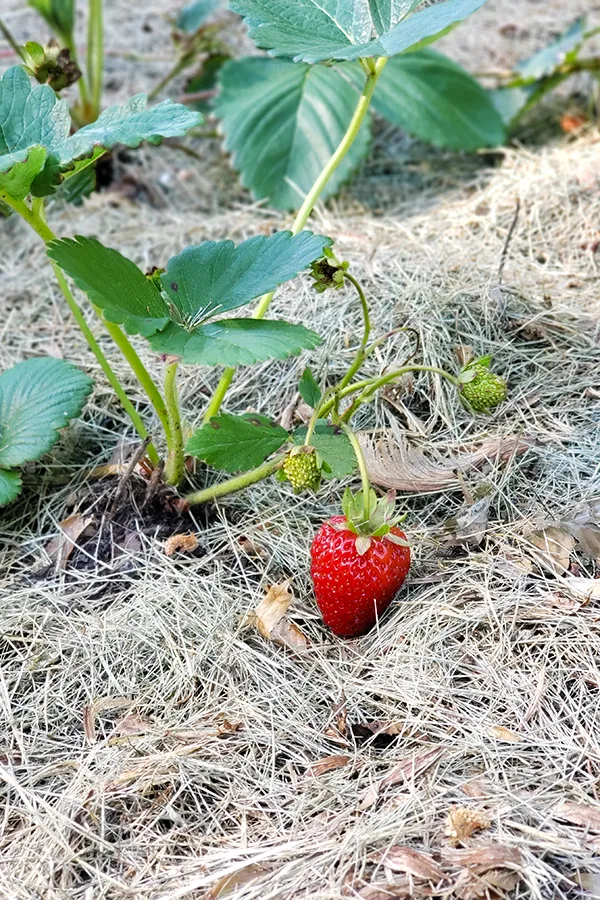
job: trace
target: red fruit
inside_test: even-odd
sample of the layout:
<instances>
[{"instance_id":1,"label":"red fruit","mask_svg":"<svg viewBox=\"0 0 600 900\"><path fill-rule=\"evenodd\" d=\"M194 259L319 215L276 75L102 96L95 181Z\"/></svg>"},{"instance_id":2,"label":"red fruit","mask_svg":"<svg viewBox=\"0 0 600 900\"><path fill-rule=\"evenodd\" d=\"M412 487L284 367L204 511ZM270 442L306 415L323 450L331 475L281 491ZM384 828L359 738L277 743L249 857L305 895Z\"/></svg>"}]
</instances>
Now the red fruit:
<instances>
[{"instance_id":1,"label":"red fruit","mask_svg":"<svg viewBox=\"0 0 600 900\"><path fill-rule=\"evenodd\" d=\"M357 549L357 534L344 526L349 524L345 516L336 516L321 526L312 544L311 553L312 562L311 571L317 601L325 622L336 635L344 637L358 636L370 630L389 605L404 582L410 567L410 549L394 542L387 537L369 537L370 544L366 552L360 554ZM397 527L391 527L391 534L406 541L404 533Z\"/></svg>"}]
</instances>

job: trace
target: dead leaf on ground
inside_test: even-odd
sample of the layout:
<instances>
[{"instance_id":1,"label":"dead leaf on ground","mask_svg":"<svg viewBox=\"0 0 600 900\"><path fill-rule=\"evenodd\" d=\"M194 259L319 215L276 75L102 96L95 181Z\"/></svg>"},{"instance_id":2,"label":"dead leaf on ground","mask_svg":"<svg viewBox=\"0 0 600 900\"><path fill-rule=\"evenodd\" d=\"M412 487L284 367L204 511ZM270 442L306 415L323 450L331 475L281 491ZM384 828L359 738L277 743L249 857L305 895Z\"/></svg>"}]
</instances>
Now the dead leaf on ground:
<instances>
[{"instance_id":1,"label":"dead leaf on ground","mask_svg":"<svg viewBox=\"0 0 600 900\"><path fill-rule=\"evenodd\" d=\"M351 757L346 755L332 755L321 759L310 765L306 770L306 775L314 777L318 777L327 773L346 766L351 761Z\"/></svg>"},{"instance_id":2,"label":"dead leaf on ground","mask_svg":"<svg viewBox=\"0 0 600 900\"><path fill-rule=\"evenodd\" d=\"M534 444L533 439L516 437L492 438L468 448L461 454L447 456L436 459L426 455L420 447L409 446L399 429L393 428L389 435L375 444L368 435L360 435L360 441L366 458L369 475L372 481L379 486L406 492L430 493L461 488L461 481L456 472L465 472L489 462L496 465L524 452Z\"/></svg>"},{"instance_id":3,"label":"dead leaf on ground","mask_svg":"<svg viewBox=\"0 0 600 900\"><path fill-rule=\"evenodd\" d=\"M396 898L411 898L425 896L422 892L417 892L416 886L405 877L401 877L386 881L381 881L373 882L365 886L358 892L358 896L363 900L396 900Z\"/></svg>"},{"instance_id":4,"label":"dead leaf on ground","mask_svg":"<svg viewBox=\"0 0 600 900\"><path fill-rule=\"evenodd\" d=\"M576 825L581 826L592 832L600 834L600 808L586 804L567 800L563 800L553 812L553 818L561 819Z\"/></svg>"},{"instance_id":5,"label":"dead leaf on ground","mask_svg":"<svg viewBox=\"0 0 600 900\"><path fill-rule=\"evenodd\" d=\"M527 535L527 540L535 549L532 554L535 560L542 566L553 574L558 575L563 575L569 570L570 556L575 547L576 541L569 531L558 526L551 525L543 529L534 531Z\"/></svg>"},{"instance_id":6,"label":"dead leaf on ground","mask_svg":"<svg viewBox=\"0 0 600 900\"><path fill-rule=\"evenodd\" d=\"M490 734L494 736L498 741L513 743L518 743L523 741L523 736L501 725L495 725L490 728Z\"/></svg>"},{"instance_id":7,"label":"dead leaf on ground","mask_svg":"<svg viewBox=\"0 0 600 900\"><path fill-rule=\"evenodd\" d=\"M182 553L186 553L192 552L198 548L198 540L195 534L189 532L173 535L166 540L164 544L164 554L170 557L174 555L178 552Z\"/></svg>"},{"instance_id":8,"label":"dead leaf on ground","mask_svg":"<svg viewBox=\"0 0 600 900\"><path fill-rule=\"evenodd\" d=\"M268 559L269 555L265 549L253 539L243 535L238 538L238 543L241 549L248 557L259 558L264 560Z\"/></svg>"},{"instance_id":9,"label":"dead leaf on ground","mask_svg":"<svg viewBox=\"0 0 600 900\"><path fill-rule=\"evenodd\" d=\"M417 878L437 883L445 877L442 869L431 855L407 846L395 845L385 850L376 852L370 858L394 872L406 874Z\"/></svg>"},{"instance_id":10,"label":"dead leaf on ground","mask_svg":"<svg viewBox=\"0 0 600 900\"><path fill-rule=\"evenodd\" d=\"M474 549L480 546L485 536L488 524L491 501L491 496L486 496L469 505L464 506L458 514L444 523L447 534L446 543L461 544Z\"/></svg>"},{"instance_id":11,"label":"dead leaf on ground","mask_svg":"<svg viewBox=\"0 0 600 900\"><path fill-rule=\"evenodd\" d=\"M57 569L62 570L66 567L67 562L73 551L76 548L78 540L94 520L94 516L84 516L80 513L76 513L63 520L59 525L60 533L52 539L46 546L46 551L52 562L56 564Z\"/></svg>"},{"instance_id":12,"label":"dead leaf on ground","mask_svg":"<svg viewBox=\"0 0 600 900\"><path fill-rule=\"evenodd\" d=\"M150 722L139 715L135 713L128 713L116 722L114 729L115 734L126 735L142 734L152 730L152 726Z\"/></svg>"},{"instance_id":13,"label":"dead leaf on ground","mask_svg":"<svg viewBox=\"0 0 600 900\"><path fill-rule=\"evenodd\" d=\"M247 624L257 628L262 636L276 644L298 653L305 652L310 646L309 640L296 625L287 620L286 614L293 598L293 594L290 581L280 583L270 587L266 595L253 612L247 616Z\"/></svg>"},{"instance_id":14,"label":"dead leaf on ground","mask_svg":"<svg viewBox=\"0 0 600 900\"><path fill-rule=\"evenodd\" d=\"M347 717L347 699L344 691L342 689L340 700L335 705L332 710L332 720L325 730L324 734L338 741L341 737L345 741L348 732Z\"/></svg>"},{"instance_id":15,"label":"dead leaf on ground","mask_svg":"<svg viewBox=\"0 0 600 900\"><path fill-rule=\"evenodd\" d=\"M586 896L593 898L600 898L600 874L592 872L575 872L571 877L574 882L583 890L587 892Z\"/></svg>"},{"instance_id":16,"label":"dead leaf on ground","mask_svg":"<svg viewBox=\"0 0 600 900\"><path fill-rule=\"evenodd\" d=\"M579 577L569 577L564 580L569 588L582 597L587 601L600 599L600 579L595 579Z\"/></svg>"},{"instance_id":17,"label":"dead leaf on ground","mask_svg":"<svg viewBox=\"0 0 600 900\"><path fill-rule=\"evenodd\" d=\"M392 786L422 774L432 765L436 762L443 752L441 748L434 748L419 754L412 755L396 766L384 777L370 786L361 796L359 807L360 812L368 809L374 805L383 791Z\"/></svg>"},{"instance_id":18,"label":"dead leaf on ground","mask_svg":"<svg viewBox=\"0 0 600 900\"><path fill-rule=\"evenodd\" d=\"M459 876L452 889L452 895L462 900L489 900L493 897L500 897L516 888L520 879L519 873L503 869L493 869L479 875L477 875L466 868Z\"/></svg>"},{"instance_id":19,"label":"dead leaf on ground","mask_svg":"<svg viewBox=\"0 0 600 900\"><path fill-rule=\"evenodd\" d=\"M218 880L208 891L203 894L201 900L216 900L223 897L230 896L240 888L248 885L257 879L263 874L269 871L268 868L255 864L251 864L239 870Z\"/></svg>"},{"instance_id":20,"label":"dead leaf on ground","mask_svg":"<svg viewBox=\"0 0 600 900\"><path fill-rule=\"evenodd\" d=\"M491 792L491 787L487 781L482 777L476 777L468 781L461 785L461 789L464 794L470 798L479 799L487 797Z\"/></svg>"},{"instance_id":21,"label":"dead leaf on ground","mask_svg":"<svg viewBox=\"0 0 600 900\"><path fill-rule=\"evenodd\" d=\"M593 559L600 559L600 498L584 502L577 506L559 523L570 532Z\"/></svg>"},{"instance_id":22,"label":"dead leaf on ground","mask_svg":"<svg viewBox=\"0 0 600 900\"><path fill-rule=\"evenodd\" d=\"M464 867L479 875L492 870L501 869L520 870L522 866L522 857L518 848L506 845L494 844L472 849L448 850L442 851L442 861L444 865L455 867Z\"/></svg>"},{"instance_id":23,"label":"dead leaf on ground","mask_svg":"<svg viewBox=\"0 0 600 900\"><path fill-rule=\"evenodd\" d=\"M490 820L485 811L453 806L449 811L446 823L445 834L452 842L456 844L461 843L468 839L477 831L490 828Z\"/></svg>"}]
</instances>

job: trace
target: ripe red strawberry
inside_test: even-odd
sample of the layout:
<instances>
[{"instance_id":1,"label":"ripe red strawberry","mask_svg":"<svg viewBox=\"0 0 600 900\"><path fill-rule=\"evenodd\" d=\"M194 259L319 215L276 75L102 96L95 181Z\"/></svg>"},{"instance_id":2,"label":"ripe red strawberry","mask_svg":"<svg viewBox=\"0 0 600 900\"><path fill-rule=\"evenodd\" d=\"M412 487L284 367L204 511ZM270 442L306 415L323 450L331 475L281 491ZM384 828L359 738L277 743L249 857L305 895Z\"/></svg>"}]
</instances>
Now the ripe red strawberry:
<instances>
[{"instance_id":1,"label":"ripe red strawberry","mask_svg":"<svg viewBox=\"0 0 600 900\"><path fill-rule=\"evenodd\" d=\"M410 551L404 533L386 519L381 504L386 504L389 512L389 501L381 502L368 522L337 515L321 526L312 544L311 553L312 562L311 571L317 601L325 623L337 636L352 637L363 634L372 628L389 605L404 582L410 567Z\"/></svg>"}]
</instances>

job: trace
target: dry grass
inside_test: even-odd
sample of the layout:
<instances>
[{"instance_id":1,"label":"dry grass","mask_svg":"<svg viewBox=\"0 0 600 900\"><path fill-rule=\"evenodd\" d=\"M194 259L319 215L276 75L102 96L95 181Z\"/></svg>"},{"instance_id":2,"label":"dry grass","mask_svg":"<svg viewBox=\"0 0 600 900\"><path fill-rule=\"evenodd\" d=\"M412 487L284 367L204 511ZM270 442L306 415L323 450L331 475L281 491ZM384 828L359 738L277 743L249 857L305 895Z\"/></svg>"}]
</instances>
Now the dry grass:
<instances>
[{"instance_id":1,"label":"dry grass","mask_svg":"<svg viewBox=\"0 0 600 900\"><path fill-rule=\"evenodd\" d=\"M427 362L451 362L460 343L493 355L512 385L510 401L490 420L469 419L445 385L420 376L393 406L382 401L362 413L361 427L378 432L394 422L442 452L483 436L520 433L537 439L534 448L502 469L468 477L471 489L487 484L493 497L485 541L471 552L448 551L443 523L463 505L461 494L403 497L416 556L410 584L375 632L356 642L335 641L320 625L308 579L308 548L315 525L338 507L341 486L331 486L317 498L292 498L287 488L270 482L224 504L210 532L199 531L204 557L168 559L157 541L142 537L123 565L34 577L58 524L78 500L77 489L51 484L66 469L80 480L89 464L106 460L127 424L101 378L84 419L69 431L57 454L38 467L21 503L3 511L0 520L0 776L3 809L0 830L0 896L10 898L146 898L156 900L226 896L222 878L240 872L229 897L338 900L387 879L373 852L400 843L439 855L447 852L446 815L453 804L487 812L491 826L466 841L466 847L509 846L523 853L516 898L587 897L600 878L598 823L600 643L597 602L582 603L561 578L533 565L525 535L539 523L562 519L600 494L600 440L598 252L600 213L597 134L573 143L507 153L502 168L444 166L443 192L431 157L432 181L407 190L397 174L366 170L343 198L317 215L314 227L334 236L373 299L377 328L408 324L421 332ZM57 233L95 233L146 265L159 264L188 243L225 235L236 240L283 224L272 212L236 204L223 163L212 153L209 163L222 179L220 201L212 198L206 174L173 150L142 151L143 174L152 184L163 173L165 207L131 203L115 195L99 195L80 209L54 207L49 216ZM44 263L43 249L13 220L2 224L3 329L0 368L30 354L57 353L95 370ZM274 311L308 321L329 340L311 364L337 372L358 334L359 318L352 294L317 297L302 278L281 293ZM296 592L291 614L312 642L307 654L296 658L243 627L244 617L270 584L291 577ZM254 408L280 414L292 398L303 360L246 370L229 396L230 409ZM198 422L215 373L189 368L182 379L183 405L190 425ZM519 199L522 211L505 270L506 304L499 307L494 290L501 251ZM564 800L583 804L582 825L567 821L557 810ZM371 362L378 369L405 357L401 341ZM577 546L571 564L593 578L596 564ZM398 735L367 738L365 723L395 724ZM315 775L314 764L334 754L349 758L339 768ZM357 199L374 197L385 213L376 218L359 212ZM544 29L559 19L560 4L544 5ZM264 555L249 558L240 541L246 537L263 547ZM462 868L445 863L447 893ZM402 763L405 776L387 787L381 782ZM499 1L490 5L491 22L505 21ZM148 355L150 368L158 377L162 365ZM122 24L131 23L126 7L118 5ZM378 152L392 153L386 137ZM420 897L418 880L407 891ZM134 41L124 29L117 40Z\"/></svg>"}]
</instances>

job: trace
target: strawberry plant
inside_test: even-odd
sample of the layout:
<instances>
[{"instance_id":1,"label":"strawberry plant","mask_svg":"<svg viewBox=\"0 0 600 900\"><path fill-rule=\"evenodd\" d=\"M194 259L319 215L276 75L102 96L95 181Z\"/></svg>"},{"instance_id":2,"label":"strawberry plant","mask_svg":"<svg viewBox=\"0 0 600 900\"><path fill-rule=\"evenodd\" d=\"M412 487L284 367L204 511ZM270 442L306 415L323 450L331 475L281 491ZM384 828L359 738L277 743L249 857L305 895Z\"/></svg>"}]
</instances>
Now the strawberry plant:
<instances>
[{"instance_id":1,"label":"strawberry plant","mask_svg":"<svg viewBox=\"0 0 600 900\"><path fill-rule=\"evenodd\" d=\"M600 58L593 56L582 57L581 53L586 43L600 32L599 28L589 29L585 15L576 20L547 46L536 52L533 56L518 63L512 72L502 76L500 86L490 94L508 129L513 129L527 112L535 106L550 92L570 78L581 73L590 73L597 76L600 72Z\"/></svg>"},{"instance_id":2,"label":"strawberry plant","mask_svg":"<svg viewBox=\"0 0 600 900\"><path fill-rule=\"evenodd\" d=\"M14 51L22 60L28 73L42 84L47 84L57 93L76 82L79 90L79 102L72 107L71 114L75 125L80 126L94 122L100 114L104 69L104 45L103 0L89 0L87 37L86 64L82 71L79 62L75 35L76 13L76 0L27 0L28 4L37 11L53 34L53 38L45 45L31 40L21 47L0 18L0 30Z\"/></svg>"},{"instance_id":3,"label":"strawberry plant","mask_svg":"<svg viewBox=\"0 0 600 900\"><path fill-rule=\"evenodd\" d=\"M504 383L489 371L489 358L477 360L460 373L410 362L382 375L359 377L364 363L382 342L408 328L372 340L368 298L347 264L335 257L330 238L304 230L315 205L352 166L352 155L365 139L363 129L375 90L389 62L391 71L409 50L409 65L425 65L424 47L481 6L485 0L448 0L418 11L419 0L339 0L317 4L312 0L234 0L232 7L244 17L258 46L283 59L245 61L253 66L274 66L263 79L273 90L287 84L282 98L247 96L234 141L258 179L276 178L283 189L303 192L307 177L313 179L290 230L252 238L236 246L230 241L207 242L187 248L169 260L158 259L146 274L118 251L91 237L56 238L46 221L45 198L119 142L129 147L180 135L203 120L200 114L168 101L148 109L143 95L104 111L95 122L70 135L68 108L47 83L32 88L22 67L9 68L0 82L0 198L7 210L20 216L43 240L62 291L97 360L145 443L151 466L161 466L158 449L99 346L69 286L68 277L82 291L135 374L161 425L166 452L164 481L177 488L185 478L185 453L234 476L186 495L190 504L206 503L272 476L290 483L296 493L318 490L323 479L344 478L361 469L363 492L344 497L344 519L327 526L341 535L341 555L350 547L351 568L357 575L356 604L339 619L336 630L349 634L368 627L373 615L382 612L400 583L390 570L405 572L410 560L389 501L377 501L370 485L360 445L349 424L362 404L372 401L378 390L410 372L431 372L449 381L472 413L489 412L505 398ZM289 432L262 413L237 415L220 411L237 366L288 357L317 347L322 338L303 324L265 319L277 288L310 266L318 293L351 287L357 292L364 319L364 336L346 373L336 383L319 383L307 368L298 389L313 412L309 425ZM206 409L202 426L186 441L176 382L180 365L225 366L225 371ZM307 108L320 110L292 145L277 145L271 134L286 134L286 109L298 101L291 77L299 77L300 92L320 86ZM130 338L144 339L165 365L162 392L145 368ZM337 604L343 579L319 593L324 611ZM230 315L260 297L252 316ZM372 570L389 568L390 578L376 580ZM322 567L315 561L315 582ZM321 167L322 152L331 154Z\"/></svg>"},{"instance_id":4,"label":"strawberry plant","mask_svg":"<svg viewBox=\"0 0 600 900\"><path fill-rule=\"evenodd\" d=\"M51 449L58 439L60 430L66 426L70 420L80 414L92 387L92 380L73 365L62 360L50 358L25 360L0 375L0 507L8 504L18 496L23 486L19 468L28 462L37 460Z\"/></svg>"}]
</instances>

